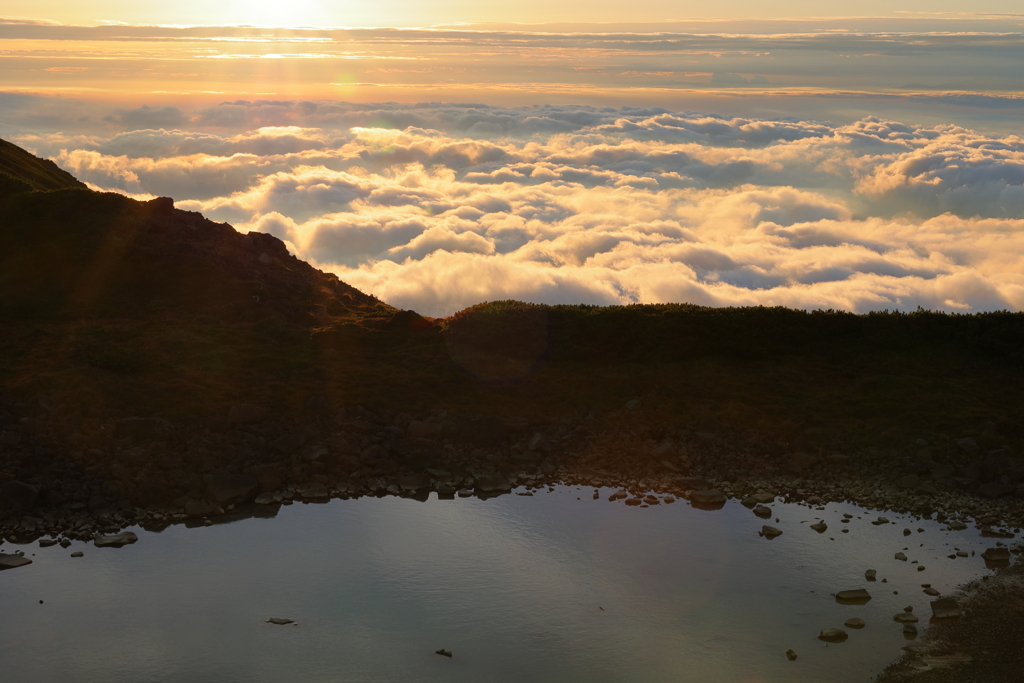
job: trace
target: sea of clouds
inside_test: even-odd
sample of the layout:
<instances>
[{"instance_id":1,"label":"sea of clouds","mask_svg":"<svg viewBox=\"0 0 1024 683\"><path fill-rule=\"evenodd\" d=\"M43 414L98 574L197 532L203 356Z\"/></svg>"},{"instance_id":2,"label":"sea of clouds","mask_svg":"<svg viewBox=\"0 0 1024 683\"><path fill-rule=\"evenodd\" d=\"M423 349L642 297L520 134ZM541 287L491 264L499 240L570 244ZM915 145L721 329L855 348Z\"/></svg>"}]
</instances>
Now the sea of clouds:
<instances>
[{"instance_id":1,"label":"sea of clouds","mask_svg":"<svg viewBox=\"0 0 1024 683\"><path fill-rule=\"evenodd\" d=\"M775 305L857 311L927 308L949 311L1024 310L1024 139L1015 135L986 135L953 125L923 128L870 117L844 126L796 118L756 120L650 108L562 106L503 108L469 104L365 105L325 102L239 102L188 112L171 107L118 110L105 117L111 133L22 133L13 140L57 163L97 189L175 198L178 207L283 238L295 254L396 306L440 317L482 301L510 298L547 303L690 302L709 305Z\"/></svg>"}]
</instances>

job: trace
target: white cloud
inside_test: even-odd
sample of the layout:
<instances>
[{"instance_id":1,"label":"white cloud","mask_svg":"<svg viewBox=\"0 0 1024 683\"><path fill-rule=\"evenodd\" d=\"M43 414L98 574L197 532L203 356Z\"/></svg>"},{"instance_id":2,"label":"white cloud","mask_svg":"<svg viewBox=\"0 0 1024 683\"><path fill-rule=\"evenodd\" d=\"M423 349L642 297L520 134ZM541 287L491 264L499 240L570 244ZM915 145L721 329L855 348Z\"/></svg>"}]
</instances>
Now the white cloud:
<instances>
[{"instance_id":1,"label":"white cloud","mask_svg":"<svg viewBox=\"0 0 1024 683\"><path fill-rule=\"evenodd\" d=\"M286 239L298 255L397 306L439 316L485 300L512 298L551 303L609 303L685 301L715 305L777 305L854 310L931 308L960 311L1024 308L1024 140L1014 135L992 136L953 126L922 127L869 118L844 126L815 121L727 118L651 109L604 109L589 107L499 108L447 105L350 105L342 103L232 103L187 116L191 129L146 129L107 135L33 135L21 140L96 186L132 193L174 196L180 206ZM401 128L373 127L375 121Z\"/></svg>"}]
</instances>

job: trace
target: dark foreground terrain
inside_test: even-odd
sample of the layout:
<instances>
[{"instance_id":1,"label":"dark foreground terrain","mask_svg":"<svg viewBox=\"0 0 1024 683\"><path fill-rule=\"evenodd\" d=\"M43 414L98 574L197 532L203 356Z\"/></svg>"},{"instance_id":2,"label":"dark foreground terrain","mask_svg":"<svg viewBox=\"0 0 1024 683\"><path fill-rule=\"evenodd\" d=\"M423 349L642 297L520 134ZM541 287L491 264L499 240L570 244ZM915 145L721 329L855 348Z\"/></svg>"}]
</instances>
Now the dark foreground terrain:
<instances>
[{"instance_id":1,"label":"dark foreground terrain","mask_svg":"<svg viewBox=\"0 0 1024 683\"><path fill-rule=\"evenodd\" d=\"M97 538L137 523L155 529L174 523L206 524L243 502L265 505L366 495L493 495L560 482L620 487L621 505L653 505L675 496L712 508L734 495L753 505L779 495L815 506L830 500L852 500L876 509L908 511L1011 540L1024 524L1024 423L1024 314L1003 312L982 314L801 312L778 308L713 309L686 305L595 307L489 302L436 321L395 309L296 259L271 235L240 233L159 199L147 202L90 191L57 167L3 142L0 167L0 539L18 543ZM934 627L967 652L972 636L996 643L995 620L966 618L975 630ZM985 660L989 677L950 680L1009 680L1018 656L1001 645ZM1024 612L1003 610L999 629L1024 633ZM976 654L945 671L968 671L984 658Z\"/></svg>"}]
</instances>

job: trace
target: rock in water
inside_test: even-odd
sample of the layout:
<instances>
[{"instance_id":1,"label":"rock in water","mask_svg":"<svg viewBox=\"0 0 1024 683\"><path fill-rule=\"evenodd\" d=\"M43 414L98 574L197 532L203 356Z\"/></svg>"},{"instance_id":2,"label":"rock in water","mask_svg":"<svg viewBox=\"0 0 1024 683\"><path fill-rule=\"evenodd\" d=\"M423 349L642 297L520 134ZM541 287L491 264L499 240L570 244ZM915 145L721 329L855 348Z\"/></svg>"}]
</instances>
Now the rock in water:
<instances>
[{"instance_id":1,"label":"rock in water","mask_svg":"<svg viewBox=\"0 0 1024 683\"><path fill-rule=\"evenodd\" d=\"M902 612L893 616L893 620L902 623L917 623L919 620L915 615L909 612Z\"/></svg>"},{"instance_id":2,"label":"rock in water","mask_svg":"<svg viewBox=\"0 0 1024 683\"><path fill-rule=\"evenodd\" d=\"M753 507L753 513L757 516L761 518L770 518L772 514L772 510L768 507L763 505L758 504L754 509Z\"/></svg>"},{"instance_id":3,"label":"rock in water","mask_svg":"<svg viewBox=\"0 0 1024 683\"><path fill-rule=\"evenodd\" d=\"M705 490L693 491L691 495L691 502L696 505L707 506L722 506L727 500L726 495L720 490Z\"/></svg>"},{"instance_id":4,"label":"rock in water","mask_svg":"<svg viewBox=\"0 0 1024 683\"><path fill-rule=\"evenodd\" d=\"M871 600L871 596L866 589L856 589L854 590L846 590L836 593L836 602L842 604L864 604Z\"/></svg>"},{"instance_id":5,"label":"rock in water","mask_svg":"<svg viewBox=\"0 0 1024 683\"><path fill-rule=\"evenodd\" d=\"M138 538L136 534L132 532L122 532L122 533L111 535L102 535L95 538L94 543L96 547L120 547L137 542Z\"/></svg>"},{"instance_id":6,"label":"rock in water","mask_svg":"<svg viewBox=\"0 0 1024 683\"><path fill-rule=\"evenodd\" d=\"M898 552L894 554L894 559L906 562L907 560L907 556L902 552Z\"/></svg>"},{"instance_id":7,"label":"rock in water","mask_svg":"<svg viewBox=\"0 0 1024 683\"><path fill-rule=\"evenodd\" d=\"M864 620L860 618L852 618L844 621L844 626L854 629L859 629L864 628L865 624Z\"/></svg>"},{"instance_id":8,"label":"rock in water","mask_svg":"<svg viewBox=\"0 0 1024 683\"><path fill-rule=\"evenodd\" d=\"M760 534L770 540L778 536L782 535L782 531L774 527L764 525L761 530Z\"/></svg>"},{"instance_id":9,"label":"rock in water","mask_svg":"<svg viewBox=\"0 0 1024 683\"><path fill-rule=\"evenodd\" d=\"M810 525L811 529L819 533L822 533L827 530L827 525L823 522L820 522Z\"/></svg>"},{"instance_id":10,"label":"rock in water","mask_svg":"<svg viewBox=\"0 0 1024 683\"><path fill-rule=\"evenodd\" d=\"M450 658L452 658L452 652L444 649L443 648L436 651L435 650L435 654L441 655Z\"/></svg>"},{"instance_id":11,"label":"rock in water","mask_svg":"<svg viewBox=\"0 0 1024 683\"><path fill-rule=\"evenodd\" d=\"M23 566L31 563L33 561L21 555L0 553L0 570L15 568Z\"/></svg>"},{"instance_id":12,"label":"rock in water","mask_svg":"<svg viewBox=\"0 0 1024 683\"><path fill-rule=\"evenodd\" d=\"M935 600L930 603L934 618L952 618L961 616L961 612L959 606L953 598L946 598Z\"/></svg>"},{"instance_id":13,"label":"rock in water","mask_svg":"<svg viewBox=\"0 0 1024 683\"><path fill-rule=\"evenodd\" d=\"M865 571L865 580L872 582L876 580L877 573L875 569L869 569Z\"/></svg>"},{"instance_id":14,"label":"rock in water","mask_svg":"<svg viewBox=\"0 0 1024 683\"><path fill-rule=\"evenodd\" d=\"M294 621L290 619L282 618L269 618L265 620L265 622L277 625L284 625L294 623Z\"/></svg>"},{"instance_id":15,"label":"rock in water","mask_svg":"<svg viewBox=\"0 0 1024 683\"><path fill-rule=\"evenodd\" d=\"M796 653L791 649L786 651L786 655L789 660L790 661L794 661L798 658L797 657Z\"/></svg>"},{"instance_id":16,"label":"rock in water","mask_svg":"<svg viewBox=\"0 0 1024 683\"><path fill-rule=\"evenodd\" d=\"M825 628L820 633L818 637L819 639L827 642L836 643L844 642L848 638L848 634L843 629L829 628Z\"/></svg>"}]
</instances>

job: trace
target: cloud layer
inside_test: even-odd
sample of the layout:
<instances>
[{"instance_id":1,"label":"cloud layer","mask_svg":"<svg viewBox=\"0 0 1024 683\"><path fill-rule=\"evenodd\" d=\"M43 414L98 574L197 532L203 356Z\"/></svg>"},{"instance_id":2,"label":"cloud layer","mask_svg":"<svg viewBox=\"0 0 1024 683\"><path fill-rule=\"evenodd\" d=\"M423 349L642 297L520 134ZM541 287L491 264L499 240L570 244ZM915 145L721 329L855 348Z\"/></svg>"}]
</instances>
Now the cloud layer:
<instances>
[{"instance_id":1,"label":"cloud layer","mask_svg":"<svg viewBox=\"0 0 1024 683\"><path fill-rule=\"evenodd\" d=\"M25 134L16 139L98 188L175 197L178 205L249 230L268 231L288 241L296 254L397 306L439 316L488 299L512 298L549 303L614 303L685 301L713 305L777 305L854 310L933 308L952 311L1024 309L1024 138L985 135L953 125L922 128L870 117L845 126L814 121L729 118L651 108L537 107L501 108L478 105L357 105L334 102L238 101L192 112L159 108L126 109L109 114L125 131L114 135Z\"/></svg>"}]
</instances>

